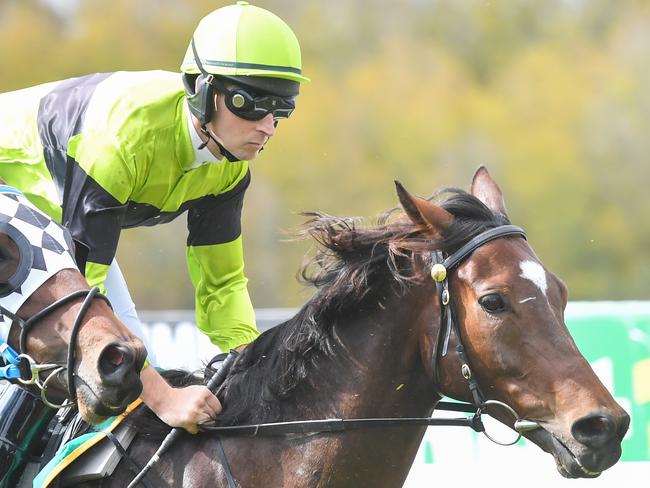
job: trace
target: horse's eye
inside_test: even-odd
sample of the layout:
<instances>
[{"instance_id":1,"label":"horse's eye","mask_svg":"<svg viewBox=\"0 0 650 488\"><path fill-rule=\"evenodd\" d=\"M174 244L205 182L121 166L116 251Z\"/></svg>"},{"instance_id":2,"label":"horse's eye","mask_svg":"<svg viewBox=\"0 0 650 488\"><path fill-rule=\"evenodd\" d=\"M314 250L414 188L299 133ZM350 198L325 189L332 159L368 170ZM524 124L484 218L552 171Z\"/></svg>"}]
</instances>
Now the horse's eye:
<instances>
[{"instance_id":1,"label":"horse's eye","mask_svg":"<svg viewBox=\"0 0 650 488\"><path fill-rule=\"evenodd\" d=\"M489 313L497 313L505 311L507 307L507 304L505 300L500 294L493 293L482 296L479 300L479 303L483 309Z\"/></svg>"}]
</instances>

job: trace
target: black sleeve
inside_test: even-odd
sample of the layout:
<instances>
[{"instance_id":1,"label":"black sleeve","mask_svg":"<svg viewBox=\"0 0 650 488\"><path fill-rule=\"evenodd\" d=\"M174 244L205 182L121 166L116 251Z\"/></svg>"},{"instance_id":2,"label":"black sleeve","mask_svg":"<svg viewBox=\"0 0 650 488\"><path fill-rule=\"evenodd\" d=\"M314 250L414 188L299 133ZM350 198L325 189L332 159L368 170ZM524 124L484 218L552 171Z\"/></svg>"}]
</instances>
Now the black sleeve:
<instances>
[{"instance_id":1,"label":"black sleeve","mask_svg":"<svg viewBox=\"0 0 650 488\"><path fill-rule=\"evenodd\" d=\"M83 273L86 260L103 265L110 265L115 255L122 227L122 224L128 205L122 204L84 172L78 165L74 163L70 188L63 209L63 225L69 229L75 241L83 246L77 253L78 264Z\"/></svg>"},{"instance_id":2,"label":"black sleeve","mask_svg":"<svg viewBox=\"0 0 650 488\"><path fill-rule=\"evenodd\" d=\"M241 213L245 191L249 186L251 177L249 172L237 184L234 188L224 194L208 196L202 199L188 211L188 232L187 246L214 245L234 241L241 233Z\"/></svg>"}]
</instances>

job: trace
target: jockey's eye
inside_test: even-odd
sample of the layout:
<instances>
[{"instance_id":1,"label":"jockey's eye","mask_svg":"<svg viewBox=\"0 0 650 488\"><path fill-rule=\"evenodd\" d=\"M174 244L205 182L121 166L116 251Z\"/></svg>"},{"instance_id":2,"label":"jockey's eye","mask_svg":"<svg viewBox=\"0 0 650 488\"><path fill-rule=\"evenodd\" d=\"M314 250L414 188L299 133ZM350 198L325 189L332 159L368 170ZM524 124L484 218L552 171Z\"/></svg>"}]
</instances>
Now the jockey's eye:
<instances>
[{"instance_id":1,"label":"jockey's eye","mask_svg":"<svg viewBox=\"0 0 650 488\"><path fill-rule=\"evenodd\" d=\"M483 309L487 312L492 314L497 313L504 312L507 308L507 304L505 299L499 294L495 293L491 293L483 296L479 299L479 303Z\"/></svg>"}]
</instances>

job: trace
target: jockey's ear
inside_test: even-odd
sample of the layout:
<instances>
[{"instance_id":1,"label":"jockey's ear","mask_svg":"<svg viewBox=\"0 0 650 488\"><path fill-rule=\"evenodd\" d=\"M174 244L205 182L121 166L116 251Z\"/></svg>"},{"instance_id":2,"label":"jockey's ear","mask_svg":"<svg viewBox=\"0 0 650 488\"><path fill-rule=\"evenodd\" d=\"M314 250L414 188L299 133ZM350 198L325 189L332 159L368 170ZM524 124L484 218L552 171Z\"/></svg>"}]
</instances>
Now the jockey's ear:
<instances>
[{"instance_id":1,"label":"jockey's ear","mask_svg":"<svg viewBox=\"0 0 650 488\"><path fill-rule=\"evenodd\" d=\"M472 180L471 193L476 197L490 209L494 212L502 215L507 218L508 217L502 192L487 170L484 166L480 166L477 170Z\"/></svg>"},{"instance_id":2,"label":"jockey's ear","mask_svg":"<svg viewBox=\"0 0 650 488\"><path fill-rule=\"evenodd\" d=\"M397 194L401 204L409 218L417 225L422 227L425 232L435 239L441 239L444 232L451 224L453 220L453 215L442 208L425 199L410 194L399 181L395 181Z\"/></svg>"}]
</instances>

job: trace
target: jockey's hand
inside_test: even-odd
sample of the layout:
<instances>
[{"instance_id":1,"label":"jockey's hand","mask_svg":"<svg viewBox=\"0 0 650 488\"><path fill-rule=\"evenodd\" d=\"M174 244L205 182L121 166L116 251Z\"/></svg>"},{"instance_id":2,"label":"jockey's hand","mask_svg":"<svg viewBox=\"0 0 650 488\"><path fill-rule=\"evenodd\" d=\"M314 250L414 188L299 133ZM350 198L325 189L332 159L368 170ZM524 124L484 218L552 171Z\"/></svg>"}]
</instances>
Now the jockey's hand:
<instances>
[{"instance_id":1,"label":"jockey's hand","mask_svg":"<svg viewBox=\"0 0 650 488\"><path fill-rule=\"evenodd\" d=\"M181 388L172 388L153 366L148 366L140 373L143 384L142 400L159 418L172 427L181 427L193 434L197 433L199 424L205 423L215 419L223 408L217 398L209 389L202 385L193 385Z\"/></svg>"}]
</instances>

